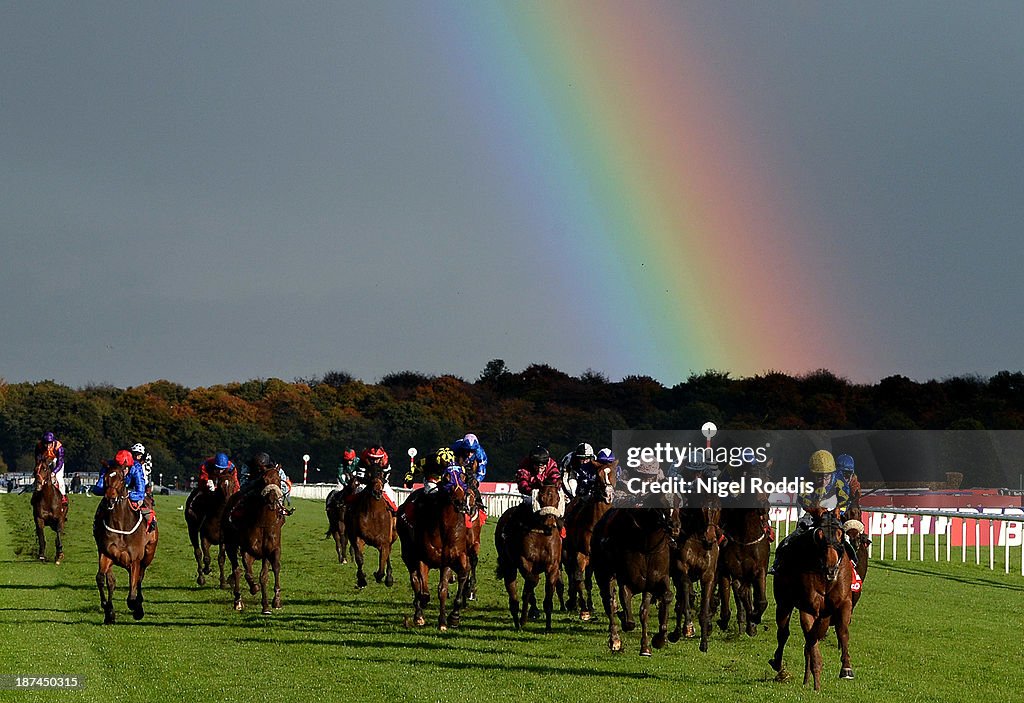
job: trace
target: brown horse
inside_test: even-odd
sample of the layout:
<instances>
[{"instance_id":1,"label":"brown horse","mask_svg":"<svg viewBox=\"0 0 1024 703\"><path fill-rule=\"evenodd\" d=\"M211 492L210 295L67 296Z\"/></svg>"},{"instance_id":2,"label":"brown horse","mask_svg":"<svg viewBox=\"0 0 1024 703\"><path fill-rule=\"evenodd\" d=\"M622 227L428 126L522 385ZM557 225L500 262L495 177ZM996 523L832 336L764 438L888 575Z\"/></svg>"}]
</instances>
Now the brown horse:
<instances>
[{"instance_id":1,"label":"brown horse","mask_svg":"<svg viewBox=\"0 0 1024 703\"><path fill-rule=\"evenodd\" d=\"M541 576L545 576L545 589L544 610L546 618L546 630L550 631L552 627L553 597L561 579L562 523L558 516L559 488L555 483L541 488L538 494L539 511L535 513L530 505L522 504L505 511L499 520L494 534L498 561L496 575L504 580L509 599L509 608L516 630L525 626L529 611L536 611L535 590ZM525 577L521 609L516 577L520 572Z\"/></svg>"},{"instance_id":2,"label":"brown horse","mask_svg":"<svg viewBox=\"0 0 1024 703\"><path fill-rule=\"evenodd\" d=\"M586 497L575 500L569 506L565 520L566 537L563 547L563 556L568 577L570 594L568 608L571 612L579 605L581 621L590 621L594 609L592 596L593 570L591 559L591 545L594 527L612 505L614 487L617 479L617 461L598 471L594 488Z\"/></svg>"},{"instance_id":3,"label":"brown horse","mask_svg":"<svg viewBox=\"0 0 1024 703\"><path fill-rule=\"evenodd\" d=\"M388 508L384 494L384 480L381 470L377 467L372 467L368 479L369 485L359 493L345 511L345 531L352 543L352 550L357 566L357 588L366 588L367 582L363 569L365 546L369 545L379 550L379 566L373 577L379 584L382 580L390 588L394 582L390 557L392 545L397 538L395 515Z\"/></svg>"},{"instance_id":4,"label":"brown horse","mask_svg":"<svg viewBox=\"0 0 1024 703\"><path fill-rule=\"evenodd\" d=\"M855 519L848 519L843 526L850 542L854 548L857 560L855 568L862 585L867 573L869 561L869 548L871 541L865 533L864 526L859 517ZM861 588L856 588L852 593L852 607L855 608L861 596Z\"/></svg>"},{"instance_id":5,"label":"brown horse","mask_svg":"<svg viewBox=\"0 0 1024 703\"><path fill-rule=\"evenodd\" d=\"M115 578L112 566L117 564L129 572L129 589L127 604L135 620L140 620L144 617L142 584L146 570L154 558L158 541L158 529L148 530L139 507L133 505L129 498L122 469L116 466L104 468L104 496L97 508L94 520L93 531L99 554L99 565L96 581L104 614L104 624L113 624L115 620L113 601Z\"/></svg>"},{"instance_id":6,"label":"brown horse","mask_svg":"<svg viewBox=\"0 0 1024 703\"><path fill-rule=\"evenodd\" d=\"M774 594L777 605L776 612L778 647L769 663L778 674L778 680L788 679L783 660L783 651L789 635L789 625L793 609L799 609L801 625L805 636L804 653L805 657L804 686L813 677L815 691L819 690L823 660L818 644L826 635L831 624L835 627L841 654L840 679L852 679L854 675L849 656L849 625L852 612L851 570L846 556L843 527L834 514L820 509L813 528L795 536L789 547L789 556L774 577Z\"/></svg>"},{"instance_id":7,"label":"brown horse","mask_svg":"<svg viewBox=\"0 0 1024 703\"><path fill-rule=\"evenodd\" d=\"M671 552L671 570L676 592L676 628L669 636L669 641L678 642L685 618L685 635L690 638L694 633L692 606L693 581L699 581L701 588L701 601L699 621L701 630L700 651L707 652L711 626L711 603L719 557L718 529L722 510L719 498L714 494L702 494L692 507L682 508L679 513L680 534Z\"/></svg>"},{"instance_id":8,"label":"brown horse","mask_svg":"<svg viewBox=\"0 0 1024 703\"><path fill-rule=\"evenodd\" d=\"M227 587L224 571L226 552L223 542L223 531L222 527L224 508L230 498L237 490L233 472L219 471L214 474L215 490L207 491L205 484L194 488L186 500L184 514L197 565L197 584L201 586L206 582L205 575L211 573L211 560L210 547L212 543L218 545L219 584L222 589Z\"/></svg>"},{"instance_id":9,"label":"brown horse","mask_svg":"<svg viewBox=\"0 0 1024 703\"><path fill-rule=\"evenodd\" d=\"M730 604L730 591L735 598L739 633L746 631L748 636L755 636L759 624L768 605L766 581L773 533L770 525L768 496L762 492L757 498L756 505L730 506L728 498L722 514L721 525L725 540L721 547L717 578L720 603L719 627L723 630L728 630L731 613ZM772 464L771 460L765 465L755 469L756 473L748 472L747 476L759 476L765 479Z\"/></svg>"},{"instance_id":10,"label":"brown horse","mask_svg":"<svg viewBox=\"0 0 1024 703\"><path fill-rule=\"evenodd\" d=\"M480 538L483 525L487 517L480 492L477 477L479 462L474 453L460 458L459 463L463 467L464 477L467 488L467 501L469 508L469 521L467 539L467 546L469 562L469 574L463 594L462 605L466 606L468 602L476 600L477 586L476 571L479 559L480 547Z\"/></svg>"},{"instance_id":11,"label":"brown horse","mask_svg":"<svg viewBox=\"0 0 1024 703\"><path fill-rule=\"evenodd\" d=\"M34 470L35 482L31 501L38 542L38 560L46 561L45 551L46 545L44 528L48 527L54 530L56 543L55 564L59 565L64 558L62 543L63 532L69 506L63 502L52 473L52 460L43 460L37 462Z\"/></svg>"},{"instance_id":12,"label":"brown horse","mask_svg":"<svg viewBox=\"0 0 1024 703\"><path fill-rule=\"evenodd\" d=\"M345 517L348 507L346 501L348 494L348 486L344 489L331 490L325 501L325 509L328 520L328 529L326 535L334 538L339 564L343 565L348 563L346 553L349 549L349 539L347 534Z\"/></svg>"},{"instance_id":13,"label":"brown horse","mask_svg":"<svg viewBox=\"0 0 1024 703\"><path fill-rule=\"evenodd\" d=\"M251 594L261 591L263 614L272 614L267 592L268 567L273 570L274 584L273 608L281 609L280 582L281 558L281 530L286 512L282 502L283 497L277 465L265 466L257 481L261 487L258 495L244 496L242 492L235 493L228 501L224 511L223 539L232 567L234 606L239 611L243 609L240 588L241 571L243 566ZM258 590L252 574L252 566L255 559L260 559L262 564Z\"/></svg>"},{"instance_id":14,"label":"brown horse","mask_svg":"<svg viewBox=\"0 0 1024 703\"><path fill-rule=\"evenodd\" d=\"M429 569L438 569L439 630L444 631L449 627L458 627L462 597L469 571L467 515L469 509L464 482L458 481L451 484L450 489L440 488L430 493L420 494L416 500L413 525L404 519L398 521L398 531L401 542L402 559L409 571L413 597L414 614L412 624L419 627L425 624L424 609L429 601ZM454 572L458 585L450 616L446 611L449 587L449 576ZM400 514L405 513L409 507L407 500L400 509Z\"/></svg>"},{"instance_id":15,"label":"brown horse","mask_svg":"<svg viewBox=\"0 0 1024 703\"><path fill-rule=\"evenodd\" d=\"M621 618L623 631L632 631L636 625L632 618L631 602L634 594L642 594L641 618L642 630L640 649L640 656L651 656L651 643L657 650L665 645L668 626L668 610L673 596L670 579L670 546L679 528L667 511L659 509L633 509L613 508L604 515L595 527L592 560L606 614L609 620L609 649L620 653L624 648L616 623L616 614ZM650 644L648 638L648 613L652 599L657 599L659 606L659 630ZM623 611L619 614L616 599L616 587Z\"/></svg>"}]
</instances>

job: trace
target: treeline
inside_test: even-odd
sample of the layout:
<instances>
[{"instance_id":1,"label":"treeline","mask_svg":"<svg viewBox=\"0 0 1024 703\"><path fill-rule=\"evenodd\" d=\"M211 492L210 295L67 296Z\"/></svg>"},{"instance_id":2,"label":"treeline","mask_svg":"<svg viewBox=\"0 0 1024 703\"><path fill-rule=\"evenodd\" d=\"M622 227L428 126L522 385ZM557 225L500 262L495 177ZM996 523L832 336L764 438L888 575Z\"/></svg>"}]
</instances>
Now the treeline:
<instances>
[{"instance_id":1,"label":"treeline","mask_svg":"<svg viewBox=\"0 0 1024 703\"><path fill-rule=\"evenodd\" d=\"M303 454L310 453L310 482L332 476L344 449L381 441L397 466L405 466L407 447L424 450L446 444L470 430L479 436L491 458L490 479L510 479L518 460L539 442L548 445L557 456L585 440L597 446L609 446L615 429L695 429L707 420L735 429L1024 429L1024 373L1001 372L988 379L974 376L922 382L895 375L872 385L856 385L824 369L798 378L777 372L739 379L711 370L668 388L650 377L630 376L616 383L591 370L576 378L544 364L513 373L497 358L472 383L450 375L430 376L412 372L391 373L376 384L367 384L341 371L291 382L270 378L193 389L163 380L125 389L102 385L75 389L53 382L0 384L0 471L31 471L33 447L43 431L53 430L65 444L68 471L91 471L118 449L141 440L153 455L155 472L183 477L192 475L201 461L217 451L226 451L238 461L259 450L269 451L295 479L301 479Z\"/></svg>"}]
</instances>

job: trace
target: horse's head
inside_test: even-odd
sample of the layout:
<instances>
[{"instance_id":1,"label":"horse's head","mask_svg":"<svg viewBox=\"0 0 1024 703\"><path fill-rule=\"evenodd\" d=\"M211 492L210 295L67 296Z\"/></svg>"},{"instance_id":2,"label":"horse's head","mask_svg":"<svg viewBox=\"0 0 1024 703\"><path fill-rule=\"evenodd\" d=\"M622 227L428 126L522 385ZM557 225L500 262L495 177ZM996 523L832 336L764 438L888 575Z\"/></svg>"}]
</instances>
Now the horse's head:
<instances>
[{"instance_id":1,"label":"horse's head","mask_svg":"<svg viewBox=\"0 0 1024 703\"><path fill-rule=\"evenodd\" d=\"M221 491L225 496L230 495L234 492L235 484L232 479L233 475L233 471L229 471L225 469L217 469L213 475L213 479L216 485L214 489Z\"/></svg>"},{"instance_id":2,"label":"horse's head","mask_svg":"<svg viewBox=\"0 0 1024 703\"><path fill-rule=\"evenodd\" d=\"M617 482L618 468L618 460L610 463L599 463L596 478L597 489L594 493L601 498L604 502L611 503L614 495L614 488Z\"/></svg>"},{"instance_id":3,"label":"horse's head","mask_svg":"<svg viewBox=\"0 0 1024 703\"><path fill-rule=\"evenodd\" d=\"M384 482L383 471L380 467L371 467L368 477L368 482L371 495L374 500L381 500L383 497L385 481Z\"/></svg>"},{"instance_id":4,"label":"horse's head","mask_svg":"<svg viewBox=\"0 0 1024 703\"><path fill-rule=\"evenodd\" d=\"M34 490L39 490L51 480L53 467L55 462L53 459L44 458L37 461L34 470L34 477L35 481Z\"/></svg>"},{"instance_id":5,"label":"horse's head","mask_svg":"<svg viewBox=\"0 0 1024 703\"><path fill-rule=\"evenodd\" d=\"M842 523L830 512L822 512L816 523L813 532L813 540L816 547L819 551L822 571L827 581L831 583L836 579L839 573L845 551L844 540L845 534Z\"/></svg>"},{"instance_id":6,"label":"horse's head","mask_svg":"<svg viewBox=\"0 0 1024 703\"><path fill-rule=\"evenodd\" d=\"M112 509L127 496L127 489L125 481L125 469L115 463L112 462L103 468L104 496L108 509Z\"/></svg>"},{"instance_id":7,"label":"horse's head","mask_svg":"<svg viewBox=\"0 0 1024 703\"><path fill-rule=\"evenodd\" d=\"M718 539L718 533L721 515L721 502L716 494L707 494L702 504L700 509L702 521L702 540L706 547L710 548Z\"/></svg>"}]
</instances>

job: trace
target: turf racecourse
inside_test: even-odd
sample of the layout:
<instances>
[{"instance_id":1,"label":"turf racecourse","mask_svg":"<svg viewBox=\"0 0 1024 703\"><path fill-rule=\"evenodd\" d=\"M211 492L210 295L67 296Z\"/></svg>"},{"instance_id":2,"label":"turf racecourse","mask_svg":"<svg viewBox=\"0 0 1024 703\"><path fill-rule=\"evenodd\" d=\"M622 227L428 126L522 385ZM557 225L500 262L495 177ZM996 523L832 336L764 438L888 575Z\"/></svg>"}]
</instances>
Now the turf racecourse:
<instances>
[{"instance_id":1,"label":"turf racecourse","mask_svg":"<svg viewBox=\"0 0 1024 703\"><path fill-rule=\"evenodd\" d=\"M355 565L338 566L332 541L323 539L326 523L321 503L300 500L284 529L283 611L261 616L256 598L246 595L246 611L234 612L229 591L194 584L194 562L177 496L158 498L161 544L146 581L146 618L133 622L125 605L127 573L117 569L117 624L104 627L95 586L96 552L89 527L97 499L74 495L65 543L67 559L61 566L37 562L28 495L1 495L0 500L0 674L85 676L84 691L0 691L0 700L167 701L377 701L428 700L775 701L808 700L878 701L1021 700L1023 644L1020 631L1024 578L971 566L874 562L852 627L851 644L855 681L840 681L834 634L826 641L823 689L819 695L801 685L803 664L798 624L785 658L794 680L777 684L767 662L775 647L775 622L752 639L715 631L708 654L699 653L696 639L669 645L649 658L638 657L638 633L626 634L626 654L608 653L606 621L584 624L566 614L557 614L551 635L534 622L523 632L513 631L502 585L494 578L493 523L489 521L480 568L480 600L464 612L461 628L441 634L435 627L408 629L402 623L412 601L406 570L395 558L396 585L390 590L373 582L361 592L355 588ZM435 596L427 620L436 623Z\"/></svg>"}]
</instances>

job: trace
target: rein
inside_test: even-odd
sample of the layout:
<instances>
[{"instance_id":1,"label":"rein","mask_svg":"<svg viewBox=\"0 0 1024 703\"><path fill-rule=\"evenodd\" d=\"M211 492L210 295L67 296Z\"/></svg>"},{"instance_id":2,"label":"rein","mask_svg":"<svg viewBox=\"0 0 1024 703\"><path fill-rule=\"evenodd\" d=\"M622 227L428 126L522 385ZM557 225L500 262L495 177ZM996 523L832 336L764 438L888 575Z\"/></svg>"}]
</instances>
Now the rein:
<instances>
[{"instance_id":1,"label":"rein","mask_svg":"<svg viewBox=\"0 0 1024 703\"><path fill-rule=\"evenodd\" d=\"M105 521L102 522L106 530L112 533L122 535L128 535L132 534L137 530L140 525L142 521L142 514L143 513L139 512L138 520L135 525L131 530L126 531L113 528Z\"/></svg>"}]
</instances>

